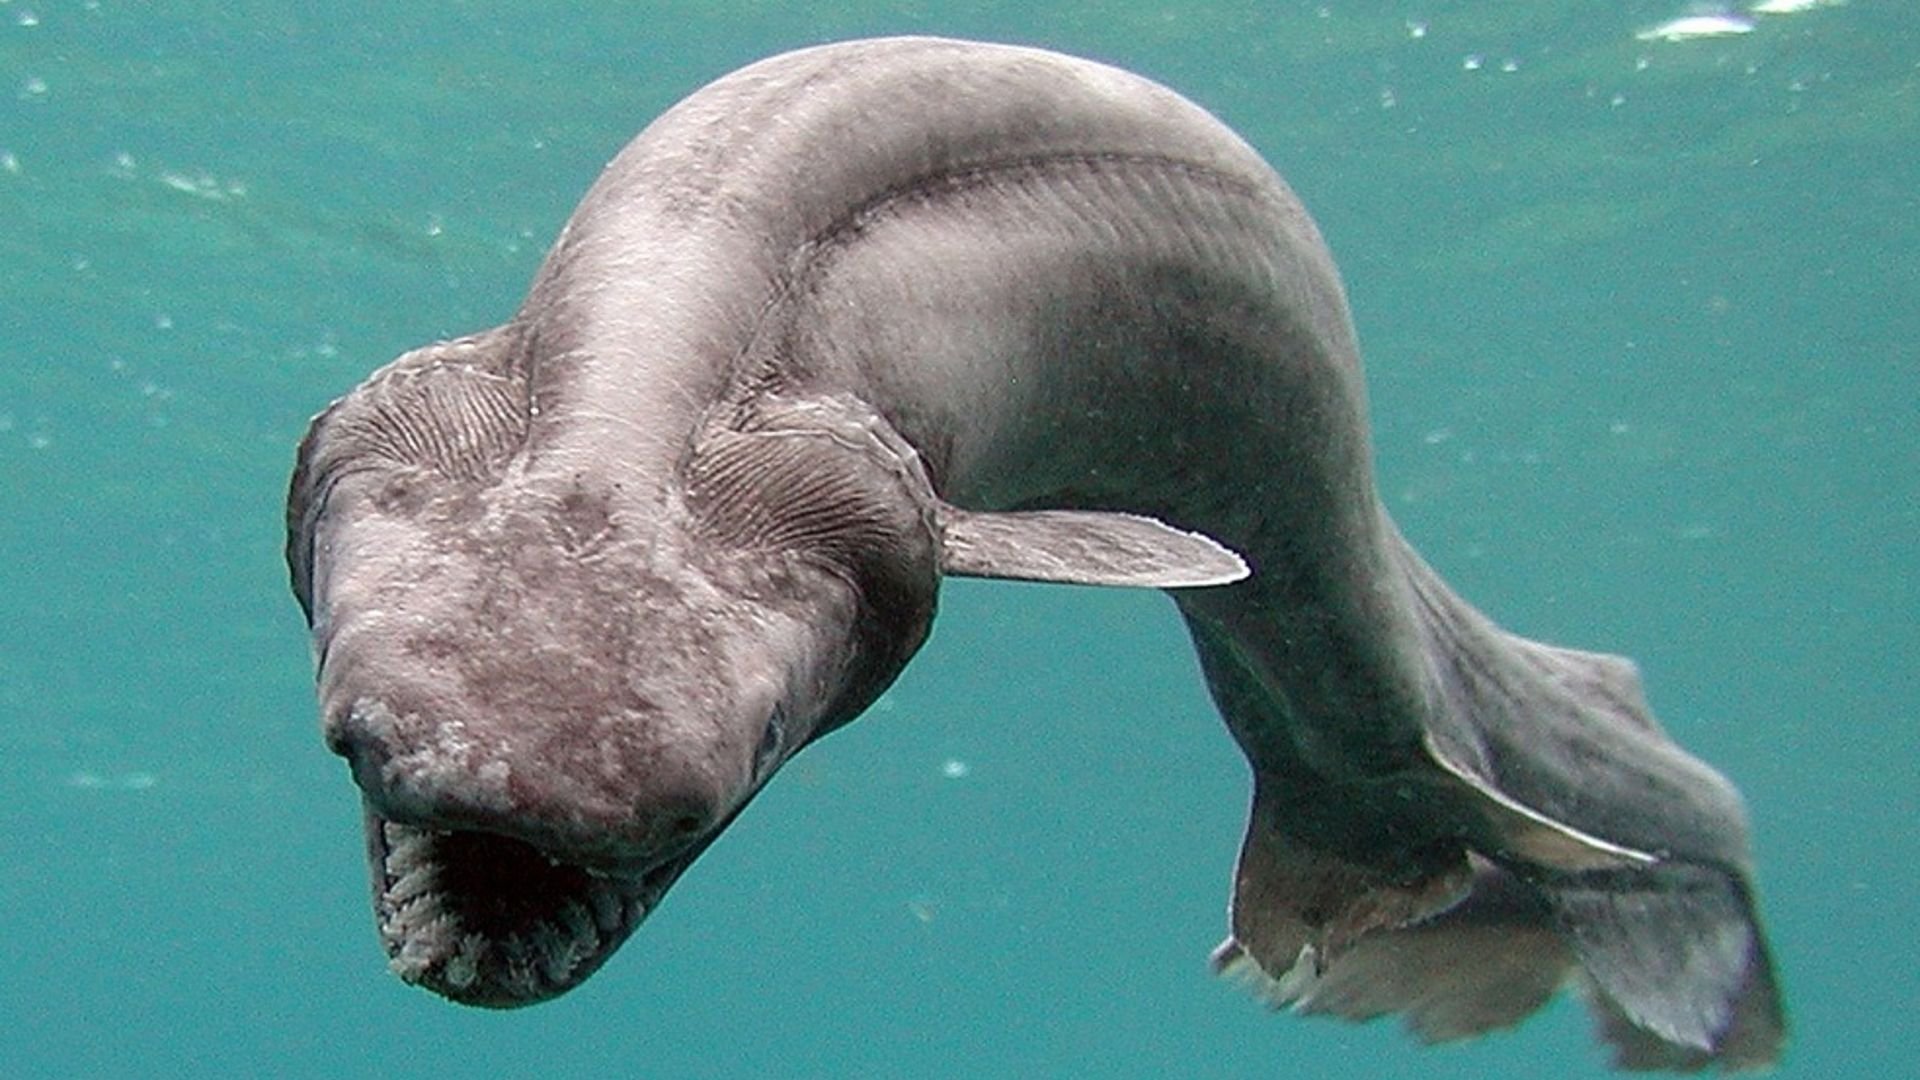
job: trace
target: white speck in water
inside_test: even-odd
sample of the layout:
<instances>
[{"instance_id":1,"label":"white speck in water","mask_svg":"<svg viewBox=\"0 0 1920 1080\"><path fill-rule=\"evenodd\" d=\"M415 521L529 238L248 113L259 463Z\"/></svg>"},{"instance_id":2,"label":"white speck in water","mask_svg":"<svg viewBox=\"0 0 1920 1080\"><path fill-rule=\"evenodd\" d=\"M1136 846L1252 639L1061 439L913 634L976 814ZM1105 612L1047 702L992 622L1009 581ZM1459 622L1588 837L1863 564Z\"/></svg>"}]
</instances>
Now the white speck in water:
<instances>
[{"instance_id":1,"label":"white speck in water","mask_svg":"<svg viewBox=\"0 0 1920 1080\"><path fill-rule=\"evenodd\" d=\"M1828 7L1837 7L1845 4L1847 0L1762 0L1748 9L1751 13L1766 15L1780 15L1801 13Z\"/></svg>"},{"instance_id":2,"label":"white speck in water","mask_svg":"<svg viewBox=\"0 0 1920 1080\"><path fill-rule=\"evenodd\" d=\"M85 790L115 790L138 791L150 789L157 784L157 777L150 772L134 771L111 775L105 775L81 769L69 775L66 782L68 786Z\"/></svg>"},{"instance_id":3,"label":"white speck in water","mask_svg":"<svg viewBox=\"0 0 1920 1080\"><path fill-rule=\"evenodd\" d=\"M1613 420L1608 427L1609 434L1616 436L1622 436L1627 434L1631 431L1631 427L1629 423L1623 420Z\"/></svg>"},{"instance_id":4,"label":"white speck in water","mask_svg":"<svg viewBox=\"0 0 1920 1080\"><path fill-rule=\"evenodd\" d=\"M51 435L45 432L35 432L27 437L27 444L30 449L37 450L45 450L51 447L53 440Z\"/></svg>"},{"instance_id":5,"label":"white speck in water","mask_svg":"<svg viewBox=\"0 0 1920 1080\"><path fill-rule=\"evenodd\" d=\"M1389 109L1394 108L1397 104L1397 97L1394 90L1390 87L1385 87L1380 90L1379 96L1380 106L1384 109Z\"/></svg>"},{"instance_id":6,"label":"white speck in water","mask_svg":"<svg viewBox=\"0 0 1920 1080\"><path fill-rule=\"evenodd\" d=\"M21 170L21 165L17 156L12 151L0 151L0 170L10 174L19 174Z\"/></svg>"},{"instance_id":7,"label":"white speck in water","mask_svg":"<svg viewBox=\"0 0 1920 1080\"><path fill-rule=\"evenodd\" d=\"M35 27L39 25L40 21L37 15L31 11L27 10L22 10L18 15L16 20L18 24L23 27Z\"/></svg>"},{"instance_id":8,"label":"white speck in water","mask_svg":"<svg viewBox=\"0 0 1920 1080\"><path fill-rule=\"evenodd\" d=\"M1626 95L1619 93L1615 93L1609 100L1609 106L1617 108L1623 106L1627 100Z\"/></svg>"},{"instance_id":9,"label":"white speck in water","mask_svg":"<svg viewBox=\"0 0 1920 1080\"><path fill-rule=\"evenodd\" d=\"M1436 445L1446 442L1454 437L1454 431L1449 427L1441 427L1428 432L1423 438L1423 442L1429 445Z\"/></svg>"},{"instance_id":10,"label":"white speck in water","mask_svg":"<svg viewBox=\"0 0 1920 1080\"><path fill-rule=\"evenodd\" d=\"M1463 70L1470 71L1478 71L1484 66L1484 57L1478 54L1470 54L1463 58L1462 64Z\"/></svg>"},{"instance_id":11,"label":"white speck in water","mask_svg":"<svg viewBox=\"0 0 1920 1080\"><path fill-rule=\"evenodd\" d=\"M30 77L23 83L19 96L23 99L29 99L41 97L47 93L49 88L45 80L38 77Z\"/></svg>"},{"instance_id":12,"label":"white speck in water","mask_svg":"<svg viewBox=\"0 0 1920 1080\"><path fill-rule=\"evenodd\" d=\"M1711 13L1679 17L1636 33L1636 39L1644 41L1659 41L1672 43L1745 34L1754 30L1754 24L1746 18L1728 13Z\"/></svg>"},{"instance_id":13,"label":"white speck in water","mask_svg":"<svg viewBox=\"0 0 1920 1080\"><path fill-rule=\"evenodd\" d=\"M1504 59L1500 66L1500 70L1505 73L1514 73L1518 71L1520 66L1517 59L1511 58Z\"/></svg>"},{"instance_id":14,"label":"white speck in water","mask_svg":"<svg viewBox=\"0 0 1920 1080\"><path fill-rule=\"evenodd\" d=\"M1410 39L1422 39L1428 34L1428 25L1425 21L1415 20L1408 20L1405 25Z\"/></svg>"},{"instance_id":15,"label":"white speck in water","mask_svg":"<svg viewBox=\"0 0 1920 1080\"><path fill-rule=\"evenodd\" d=\"M170 315L163 313L155 315L154 322L155 328L162 331L174 329L174 322Z\"/></svg>"},{"instance_id":16,"label":"white speck in water","mask_svg":"<svg viewBox=\"0 0 1920 1080\"><path fill-rule=\"evenodd\" d=\"M955 758L951 758L942 763L941 772L944 777L950 779L961 779L967 777L971 771L970 765L964 761Z\"/></svg>"}]
</instances>

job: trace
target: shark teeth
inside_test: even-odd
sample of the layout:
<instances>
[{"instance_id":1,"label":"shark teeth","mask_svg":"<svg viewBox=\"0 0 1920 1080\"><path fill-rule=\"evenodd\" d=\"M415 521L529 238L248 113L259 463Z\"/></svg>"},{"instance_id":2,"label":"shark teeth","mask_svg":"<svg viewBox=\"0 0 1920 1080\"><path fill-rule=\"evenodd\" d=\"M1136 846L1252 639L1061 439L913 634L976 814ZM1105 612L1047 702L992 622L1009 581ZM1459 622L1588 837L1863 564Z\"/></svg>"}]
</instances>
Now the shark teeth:
<instances>
[{"instance_id":1,"label":"shark teeth","mask_svg":"<svg viewBox=\"0 0 1920 1080\"><path fill-rule=\"evenodd\" d=\"M565 992L589 975L640 924L664 888L664 881L597 874L549 859L524 842L487 834L433 830L385 821L369 815L369 848L374 880L376 918L392 971L402 979L465 1003L503 1008L530 1004Z\"/></svg>"}]
</instances>

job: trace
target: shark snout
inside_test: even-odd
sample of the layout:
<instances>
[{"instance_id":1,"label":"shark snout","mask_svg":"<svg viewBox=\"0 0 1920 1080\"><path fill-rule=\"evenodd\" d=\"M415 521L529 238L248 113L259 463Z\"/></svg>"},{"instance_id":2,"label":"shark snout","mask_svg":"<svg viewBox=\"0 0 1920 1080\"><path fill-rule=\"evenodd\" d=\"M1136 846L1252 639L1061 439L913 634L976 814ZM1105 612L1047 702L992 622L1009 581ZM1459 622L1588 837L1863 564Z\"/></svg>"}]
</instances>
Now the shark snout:
<instances>
[{"instance_id":1,"label":"shark snout","mask_svg":"<svg viewBox=\"0 0 1920 1080\"><path fill-rule=\"evenodd\" d=\"M638 875L683 852L717 827L736 804L737 795L700 746L641 744L636 748L617 737L560 739L550 724L536 738L504 736L500 731L461 719L427 719L363 697L328 719L326 735L329 748L347 760L369 810L385 821L448 832L483 832L526 842L551 860L619 875Z\"/></svg>"}]
</instances>

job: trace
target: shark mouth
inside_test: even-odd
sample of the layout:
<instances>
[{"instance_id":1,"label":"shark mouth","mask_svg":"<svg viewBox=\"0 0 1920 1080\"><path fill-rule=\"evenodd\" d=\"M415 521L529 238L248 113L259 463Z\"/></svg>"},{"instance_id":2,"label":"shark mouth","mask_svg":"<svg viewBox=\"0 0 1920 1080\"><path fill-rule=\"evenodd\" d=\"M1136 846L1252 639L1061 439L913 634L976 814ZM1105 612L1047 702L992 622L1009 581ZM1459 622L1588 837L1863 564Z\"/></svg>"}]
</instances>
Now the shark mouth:
<instances>
[{"instance_id":1,"label":"shark mouth","mask_svg":"<svg viewBox=\"0 0 1920 1080\"><path fill-rule=\"evenodd\" d=\"M554 998L584 981L625 941L698 852L698 847L635 877L615 877L553 860L525 841L477 831L446 831L386 821L368 810L365 818L376 918L391 970L402 979L465 1005L510 1009Z\"/></svg>"}]
</instances>

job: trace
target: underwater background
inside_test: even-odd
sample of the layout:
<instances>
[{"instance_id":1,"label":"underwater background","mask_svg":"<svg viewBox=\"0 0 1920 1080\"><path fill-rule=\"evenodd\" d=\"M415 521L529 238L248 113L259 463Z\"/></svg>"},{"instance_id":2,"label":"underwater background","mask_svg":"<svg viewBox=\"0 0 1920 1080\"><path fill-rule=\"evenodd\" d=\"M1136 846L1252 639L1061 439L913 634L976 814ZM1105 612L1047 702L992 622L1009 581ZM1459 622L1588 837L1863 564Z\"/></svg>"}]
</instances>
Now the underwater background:
<instances>
[{"instance_id":1,"label":"underwater background","mask_svg":"<svg viewBox=\"0 0 1920 1080\"><path fill-rule=\"evenodd\" d=\"M1364 1026L1278 1015L1208 972L1246 809L1246 769L1209 704L1172 605L1156 594L953 581L931 643L872 713L793 761L598 976L560 1001L503 1015L452 1006L387 975L369 909L356 789L319 740L306 639L281 558L284 483L306 418L400 351L506 319L559 226L605 161L652 117L704 82L765 54L837 38L914 31L1032 43L1107 60L1166 82L1215 111L1269 156L1314 212L1344 272L1367 360L1382 494L1404 531L1461 593L1515 631L1638 659L1656 712L1681 743L1733 777L1751 805L1760 887L1794 1029L1781 1077L1914 1077L1920 1056L1920 677L1920 9L1898 0L1725 18L1714 37L1645 34L1690 11L1672 0L1262 3L758 2L591 4L0 0L0 1076L1584 1077L1606 1072L1578 1003L1563 1000L1513 1033L1424 1050L1388 1020Z\"/></svg>"}]
</instances>

